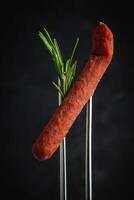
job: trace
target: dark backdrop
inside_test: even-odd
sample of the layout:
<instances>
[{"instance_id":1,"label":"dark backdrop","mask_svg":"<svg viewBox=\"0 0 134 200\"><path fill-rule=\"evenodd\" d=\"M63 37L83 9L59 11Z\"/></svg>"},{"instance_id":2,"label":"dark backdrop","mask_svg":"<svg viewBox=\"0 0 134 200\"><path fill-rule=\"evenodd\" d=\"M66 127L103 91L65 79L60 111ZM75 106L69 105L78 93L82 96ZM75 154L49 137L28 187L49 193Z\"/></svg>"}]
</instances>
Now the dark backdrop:
<instances>
[{"instance_id":1,"label":"dark backdrop","mask_svg":"<svg viewBox=\"0 0 134 200\"><path fill-rule=\"evenodd\" d=\"M49 55L38 36L38 32L44 25L53 36L57 38L66 58L74 40L78 36L80 40L79 46L75 57L78 61L77 75L83 67L89 54L91 45L91 31L97 25L99 21L103 21L110 26L114 34L115 42L115 51L113 60L107 72L101 81L97 89L93 98L93 194L94 200L117 200L134 198L133 191L133 184L134 174L133 170L134 164L133 160L134 144L132 109L133 95L133 44L134 40L133 21L133 14L132 5L128 1L124 3L118 4L111 1L104 2L100 1L96 2L74 1L57 2L44 0L44 2L35 2L25 4L20 2L12 3L7 2L1 6L1 42L0 44L2 52L1 67L1 96L0 113L1 121L0 126L1 148L0 154L1 160L0 168L1 166L0 177L1 189L0 193L4 195L3 199L11 198L35 200L36 199L55 200L59 199L59 151L49 160L42 162L36 161L32 155L31 150L32 143L40 133L44 125L47 123L57 106L57 95L50 82L57 79L54 69L53 63ZM85 109L84 109L73 126L67 139L68 200L79 200L84 199L84 155L85 133Z\"/></svg>"}]
</instances>

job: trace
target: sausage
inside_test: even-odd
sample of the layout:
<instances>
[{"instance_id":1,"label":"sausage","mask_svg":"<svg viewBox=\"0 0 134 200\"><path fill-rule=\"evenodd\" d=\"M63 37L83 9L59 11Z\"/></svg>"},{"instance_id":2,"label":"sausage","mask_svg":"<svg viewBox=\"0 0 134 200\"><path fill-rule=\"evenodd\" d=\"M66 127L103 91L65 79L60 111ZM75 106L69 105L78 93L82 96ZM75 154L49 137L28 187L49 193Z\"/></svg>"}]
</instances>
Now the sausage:
<instances>
[{"instance_id":1,"label":"sausage","mask_svg":"<svg viewBox=\"0 0 134 200\"><path fill-rule=\"evenodd\" d=\"M45 160L51 157L55 151L56 151L63 139L69 131L69 130L86 103L88 102L89 98L93 95L96 88L99 82L110 63L112 58L113 52L113 35L110 29L104 23L100 22L93 32L92 41L92 48L91 53L87 62L85 66L79 76L77 80L72 87L64 99L61 104L56 110L52 116L52 117L46 126L45 126L40 135L35 142L32 147L32 152L36 159L41 160Z\"/></svg>"}]
</instances>

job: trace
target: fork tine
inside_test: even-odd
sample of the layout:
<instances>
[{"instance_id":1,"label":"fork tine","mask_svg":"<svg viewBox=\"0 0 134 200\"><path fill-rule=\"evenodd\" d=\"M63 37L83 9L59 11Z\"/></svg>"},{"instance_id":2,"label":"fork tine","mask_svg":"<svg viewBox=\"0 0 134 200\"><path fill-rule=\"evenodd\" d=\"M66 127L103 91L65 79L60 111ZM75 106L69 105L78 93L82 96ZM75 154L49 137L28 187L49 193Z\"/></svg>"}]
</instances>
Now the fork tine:
<instances>
[{"instance_id":1,"label":"fork tine","mask_svg":"<svg viewBox=\"0 0 134 200\"><path fill-rule=\"evenodd\" d=\"M90 99L86 105L86 135L85 152L85 200L92 200L92 97L90 97Z\"/></svg>"},{"instance_id":2,"label":"fork tine","mask_svg":"<svg viewBox=\"0 0 134 200\"><path fill-rule=\"evenodd\" d=\"M60 200L67 200L67 174L66 159L66 139L65 136L61 144L60 145ZM58 102L60 106L62 99L60 93L58 93ZM58 82L60 81L58 78Z\"/></svg>"}]
</instances>

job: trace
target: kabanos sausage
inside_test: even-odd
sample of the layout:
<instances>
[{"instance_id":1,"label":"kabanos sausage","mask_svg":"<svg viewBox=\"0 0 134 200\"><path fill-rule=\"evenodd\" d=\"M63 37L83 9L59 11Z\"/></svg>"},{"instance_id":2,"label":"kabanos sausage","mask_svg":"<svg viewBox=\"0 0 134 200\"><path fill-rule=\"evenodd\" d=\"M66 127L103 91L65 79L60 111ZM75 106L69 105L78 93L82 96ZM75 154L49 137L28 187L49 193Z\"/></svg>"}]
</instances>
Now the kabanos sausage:
<instances>
[{"instance_id":1,"label":"kabanos sausage","mask_svg":"<svg viewBox=\"0 0 134 200\"><path fill-rule=\"evenodd\" d=\"M35 157L39 160L44 160L50 158L59 146L63 139L69 131L69 130L86 103L93 94L99 82L111 61L113 53L113 36L111 31L105 24L100 22L96 28L93 33L92 42L92 47L91 54L85 66L79 76L77 80L72 87L64 99L61 104L56 110L48 123L42 131L42 132L35 142L32 147L32 151Z\"/></svg>"}]
</instances>

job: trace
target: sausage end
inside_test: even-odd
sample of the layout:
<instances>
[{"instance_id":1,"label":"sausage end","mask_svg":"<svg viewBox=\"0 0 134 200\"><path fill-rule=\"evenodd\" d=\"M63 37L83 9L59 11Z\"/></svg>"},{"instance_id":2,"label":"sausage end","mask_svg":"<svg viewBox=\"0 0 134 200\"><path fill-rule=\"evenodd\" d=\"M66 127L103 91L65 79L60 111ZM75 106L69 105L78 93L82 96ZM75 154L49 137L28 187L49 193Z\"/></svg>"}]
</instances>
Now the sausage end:
<instances>
[{"instance_id":1,"label":"sausage end","mask_svg":"<svg viewBox=\"0 0 134 200\"><path fill-rule=\"evenodd\" d=\"M113 52L113 36L112 32L109 27L105 24L101 22L100 22L98 26L95 29L93 33L92 44L93 42L92 47L92 54L98 56L109 56L107 57L112 58Z\"/></svg>"}]
</instances>

